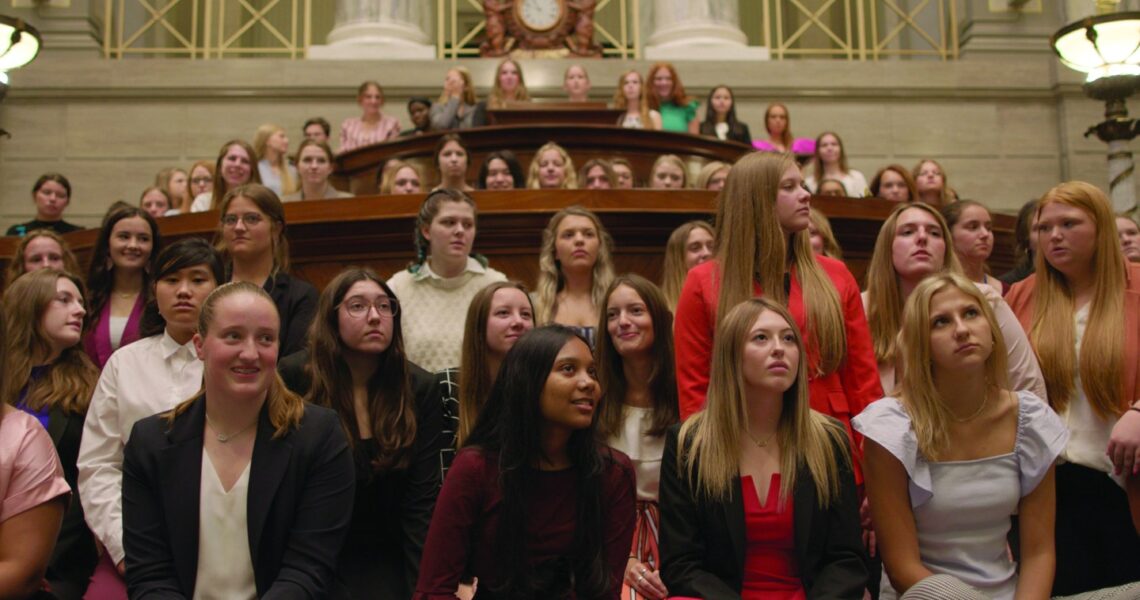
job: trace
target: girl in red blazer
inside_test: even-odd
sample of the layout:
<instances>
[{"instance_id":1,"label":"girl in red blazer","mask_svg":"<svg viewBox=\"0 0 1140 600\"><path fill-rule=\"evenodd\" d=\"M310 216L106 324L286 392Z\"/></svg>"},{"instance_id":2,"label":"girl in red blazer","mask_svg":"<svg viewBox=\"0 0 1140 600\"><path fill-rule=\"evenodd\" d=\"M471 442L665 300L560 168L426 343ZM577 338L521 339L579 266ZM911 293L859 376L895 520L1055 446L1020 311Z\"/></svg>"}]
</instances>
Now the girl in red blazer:
<instances>
[{"instance_id":1,"label":"girl in red blazer","mask_svg":"<svg viewBox=\"0 0 1140 600\"><path fill-rule=\"evenodd\" d=\"M787 307L805 339L811 408L841 420L855 449L860 448L849 422L868 404L882 395L871 339L855 279L841 261L812 254L808 230L810 194L804 189L802 175L791 154L753 153L739 160L730 172L720 198L717 217L717 258L693 268L688 275L677 304L675 324L676 363L681 416L683 420L703 408L707 391L714 330L719 316L749 297L764 295Z\"/></svg>"},{"instance_id":2,"label":"girl in red blazer","mask_svg":"<svg viewBox=\"0 0 1140 600\"><path fill-rule=\"evenodd\" d=\"M1140 460L1140 352L1140 266L1127 264L1120 249L1111 205L1103 192L1091 184L1076 181L1059 184L1044 195L1038 204L1033 235L1038 237L1035 274L1014 285L1007 298L1037 353L1051 405L1071 432L1056 471L1056 572L1052 595L1069 595L1140 580L1140 537L1134 524L1140 523Z\"/></svg>"}]
</instances>

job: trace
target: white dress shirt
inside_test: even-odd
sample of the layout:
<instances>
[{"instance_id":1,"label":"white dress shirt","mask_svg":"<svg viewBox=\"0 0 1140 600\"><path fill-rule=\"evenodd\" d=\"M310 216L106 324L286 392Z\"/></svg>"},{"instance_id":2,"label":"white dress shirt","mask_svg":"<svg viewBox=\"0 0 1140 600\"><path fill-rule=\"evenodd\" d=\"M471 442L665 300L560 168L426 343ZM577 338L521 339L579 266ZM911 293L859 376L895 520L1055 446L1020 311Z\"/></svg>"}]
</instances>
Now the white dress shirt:
<instances>
[{"instance_id":1,"label":"white dress shirt","mask_svg":"<svg viewBox=\"0 0 1140 600\"><path fill-rule=\"evenodd\" d=\"M80 497L88 525L97 538L106 548L116 565L124 559L121 493L123 450L135 423L143 418L169 410L200 390L202 382L202 363L197 358L191 342L181 346L165 333L139 340L114 352L104 367L88 408L77 462Z\"/></svg>"}]
</instances>

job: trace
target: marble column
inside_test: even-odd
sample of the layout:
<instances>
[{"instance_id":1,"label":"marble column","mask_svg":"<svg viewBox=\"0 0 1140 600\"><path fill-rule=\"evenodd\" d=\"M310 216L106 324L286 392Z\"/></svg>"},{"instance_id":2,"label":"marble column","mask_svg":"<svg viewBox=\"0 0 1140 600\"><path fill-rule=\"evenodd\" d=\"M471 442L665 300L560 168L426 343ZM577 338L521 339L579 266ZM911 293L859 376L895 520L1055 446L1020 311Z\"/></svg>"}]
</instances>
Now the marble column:
<instances>
[{"instance_id":1,"label":"marble column","mask_svg":"<svg viewBox=\"0 0 1140 600\"><path fill-rule=\"evenodd\" d=\"M309 48L308 58L331 59L417 59L431 60L436 58L436 50L425 30L430 27L424 24L430 19L431 3L420 0L336 0L336 15L335 26L328 36L327 45L314 45Z\"/></svg>"},{"instance_id":2,"label":"marble column","mask_svg":"<svg viewBox=\"0 0 1140 600\"><path fill-rule=\"evenodd\" d=\"M642 11L648 10L648 28L650 32L644 48L644 58L651 60L768 60L769 53L767 48L749 46L745 35L739 27L739 0L642 0Z\"/></svg>"}]
</instances>

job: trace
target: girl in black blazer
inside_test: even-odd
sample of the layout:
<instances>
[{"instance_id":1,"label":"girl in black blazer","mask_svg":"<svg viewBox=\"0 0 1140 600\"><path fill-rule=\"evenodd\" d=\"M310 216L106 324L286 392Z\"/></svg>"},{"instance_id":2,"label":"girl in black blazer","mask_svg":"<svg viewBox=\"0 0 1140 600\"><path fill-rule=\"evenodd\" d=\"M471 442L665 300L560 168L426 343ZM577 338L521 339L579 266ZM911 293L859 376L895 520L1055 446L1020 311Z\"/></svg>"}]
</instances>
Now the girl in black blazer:
<instances>
[{"instance_id":1,"label":"girl in black blazer","mask_svg":"<svg viewBox=\"0 0 1140 600\"><path fill-rule=\"evenodd\" d=\"M726 141L733 141L749 145L753 142L747 124L738 121L735 110L734 92L727 85L719 85L711 89L706 104L706 116L704 121L700 124L699 131L702 136L714 137Z\"/></svg>"},{"instance_id":2,"label":"girl in black blazer","mask_svg":"<svg viewBox=\"0 0 1140 600\"><path fill-rule=\"evenodd\" d=\"M123 454L123 512L128 592L131 598L193 598L197 592L204 597L247 598L318 598L328 596L336 557L347 533L353 502L354 480L352 459L339 420L333 411L307 404L285 388L276 372L280 321L272 300L258 285L242 282L223 285L210 294L202 306L194 342L198 357L204 361L204 391L169 412L137 422Z\"/></svg>"},{"instance_id":3,"label":"girl in black blazer","mask_svg":"<svg viewBox=\"0 0 1140 600\"><path fill-rule=\"evenodd\" d=\"M867 577L858 516L855 487L844 429L837 421L809 409L803 344L793 319L783 307L764 298L753 298L733 308L717 327L706 408L668 432L661 472L660 509L662 578L673 596L701 597L707 600L733 599L862 598Z\"/></svg>"}]
</instances>

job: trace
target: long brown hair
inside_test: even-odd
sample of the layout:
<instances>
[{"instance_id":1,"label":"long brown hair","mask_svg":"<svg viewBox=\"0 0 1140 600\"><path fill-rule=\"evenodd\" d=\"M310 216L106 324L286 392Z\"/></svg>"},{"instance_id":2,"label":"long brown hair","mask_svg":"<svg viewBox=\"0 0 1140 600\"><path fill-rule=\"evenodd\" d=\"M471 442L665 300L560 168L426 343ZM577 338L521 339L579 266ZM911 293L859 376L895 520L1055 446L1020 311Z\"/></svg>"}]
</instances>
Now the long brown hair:
<instances>
[{"instance_id":1,"label":"long brown hair","mask_svg":"<svg viewBox=\"0 0 1140 600\"><path fill-rule=\"evenodd\" d=\"M784 280L790 263L802 288L808 330L807 342L808 354L815 357L808 373L826 374L835 371L846 356L846 319L836 288L812 252L808 229L788 236L781 227L774 210L779 182L786 171L797 166L791 154L753 153L742 157L731 170L719 199L716 224L717 232L717 259L721 272L720 293L716 314L722 315L753 295L753 284L758 281L763 294L782 305L787 303Z\"/></svg>"},{"instance_id":2,"label":"long brown hair","mask_svg":"<svg viewBox=\"0 0 1140 600\"><path fill-rule=\"evenodd\" d=\"M694 220L685 223L675 229L671 234L666 244L661 289L670 309L675 308L688 272L686 265L686 253L688 238L695 229L704 229L715 239L715 233L712 226L708 222L701 220Z\"/></svg>"},{"instance_id":3,"label":"long brown hair","mask_svg":"<svg viewBox=\"0 0 1140 600\"><path fill-rule=\"evenodd\" d=\"M784 147L786 152L791 152L794 141L794 137L791 131L791 125L790 112L785 104L778 102L772 102L766 109L764 115L765 129L771 135L768 125L768 119L772 109L778 107L784 110L786 119L784 132L781 136L780 142Z\"/></svg>"},{"instance_id":4,"label":"long brown hair","mask_svg":"<svg viewBox=\"0 0 1140 600\"><path fill-rule=\"evenodd\" d=\"M543 232L543 237L539 260L539 274L534 298L537 311L536 318L536 325L549 323L557 309L557 293L564 287L565 283L560 264L556 258L555 242L559 225L567 216L578 216L590 219L597 230L599 245L597 257L592 272L592 287L591 298L595 307L602 308L605 302L605 291L614 277L612 259L613 241L596 214L580 205L574 205L561 210L552 217Z\"/></svg>"},{"instance_id":5,"label":"long brown hair","mask_svg":"<svg viewBox=\"0 0 1140 600\"><path fill-rule=\"evenodd\" d=\"M975 285L961 273L944 272L926 277L914 290L907 300L901 329L898 335L900 346L907 359L903 361L898 394L901 401L911 419L919 450L927 460L935 461L941 458L949 442L947 430L954 417L934 384L935 369L930 342L931 324L930 305L934 295L948 289L956 289L972 299L990 327L992 348L985 362L985 375L988 391L1008 388L1007 353L1000 327L987 299Z\"/></svg>"},{"instance_id":6,"label":"long brown hair","mask_svg":"<svg viewBox=\"0 0 1140 600\"><path fill-rule=\"evenodd\" d=\"M923 202L901 203L889 215L881 227L866 274L868 303L867 318L877 362L894 364L898 356L898 336L902 323L903 310L906 299L902 297L897 271L893 263L893 245L896 235L897 222L902 213L911 209L925 211L935 220L942 229L946 247L942 259L942 272L963 275L961 264L953 248L948 226L938 210Z\"/></svg>"},{"instance_id":7,"label":"long brown hair","mask_svg":"<svg viewBox=\"0 0 1140 600\"><path fill-rule=\"evenodd\" d=\"M869 189L872 196L881 198L880 189L883 176L888 170L897 174L904 180L904 183L908 189L908 202L912 203L919 201L916 183L910 172L900 165L896 164L891 164L880 169L873 177L869 185Z\"/></svg>"},{"instance_id":8,"label":"long brown hair","mask_svg":"<svg viewBox=\"0 0 1140 600\"><path fill-rule=\"evenodd\" d=\"M277 440L299 426L305 412L305 404L302 398L288 389L278 373L274 372L269 385L265 402L267 406L268 418L275 430L272 437ZM247 282L230 282L217 287L208 295L199 312L197 336L205 339L215 318L218 303L228 297L244 294L262 298L276 316L278 312L272 298L260 286ZM205 395L204 387L198 393L174 407L164 415L170 425L196 401Z\"/></svg>"},{"instance_id":9,"label":"long brown hair","mask_svg":"<svg viewBox=\"0 0 1140 600\"><path fill-rule=\"evenodd\" d=\"M209 210L217 209L229 190L222 174L222 163L231 146L240 146L249 156L251 175L246 184L254 183L262 184L258 167L258 156L253 147L246 140L234 139L222 145L214 166L212 195Z\"/></svg>"},{"instance_id":10,"label":"long brown hair","mask_svg":"<svg viewBox=\"0 0 1140 600\"><path fill-rule=\"evenodd\" d=\"M251 201L270 223L272 230L272 242L273 264L270 276L274 276L279 272L289 272L289 243L285 232L286 224L283 204L275 192L259 183L250 183L235 188L226 193L218 208L223 218L234 198L242 197ZM222 223L219 219L213 244L222 251L231 268L233 259L224 243Z\"/></svg>"},{"instance_id":11,"label":"long brown hair","mask_svg":"<svg viewBox=\"0 0 1140 600\"><path fill-rule=\"evenodd\" d=\"M641 83L641 91L637 106L640 120L643 129L650 130L657 129L650 116L650 107L648 98L651 92L646 89L646 82L640 73L635 70L629 70L620 75L613 100L614 108L624 110L628 108L628 99L625 98L623 91L624 82L627 76L631 75L636 75ZM624 121L624 114L622 118Z\"/></svg>"},{"instance_id":12,"label":"long brown hair","mask_svg":"<svg viewBox=\"0 0 1140 600\"><path fill-rule=\"evenodd\" d=\"M6 357L3 370L7 372L2 393L6 402L15 403L25 385L29 387L24 402L32 411L59 407L64 413L81 414L86 412L99 373L78 343L63 350L51 364L46 376L34 381L30 379L33 367L42 364L51 355L51 346L42 324L44 313L57 294L57 284L60 279L70 280L79 291L82 300L84 285L76 275L49 268L25 274L14 281L5 292L3 300L4 313L7 320L7 335L3 340Z\"/></svg>"},{"instance_id":13,"label":"long brown hair","mask_svg":"<svg viewBox=\"0 0 1140 600\"><path fill-rule=\"evenodd\" d=\"M810 409L805 345L794 320L786 309L767 297L750 298L725 312L716 327L706 407L688 420L680 428L677 465L663 465L662 468L675 468L692 482L699 494L710 499L722 499L730 496L732 483L739 474L742 428L747 427L749 420L743 375L744 348L750 329L762 312L771 311L780 315L789 325L800 354L794 383L783 394L781 414L776 436L779 443L781 480L779 503L783 507L794 489L797 471L800 465L806 465L817 490L817 504L824 509L841 496L838 461L833 447L847 448L847 437L843 427L835 420ZM842 463L850 467L850 455L844 451Z\"/></svg>"},{"instance_id":14,"label":"long brown hair","mask_svg":"<svg viewBox=\"0 0 1140 600\"><path fill-rule=\"evenodd\" d=\"M507 102L500 84L499 76L504 66L508 63L514 64L518 73L519 83L516 92L516 96L512 101L519 102L528 101L531 99L526 86L521 65L513 59L508 57L503 59L496 67L492 89L486 103L488 108L505 108Z\"/></svg>"},{"instance_id":15,"label":"long brown hair","mask_svg":"<svg viewBox=\"0 0 1140 600\"><path fill-rule=\"evenodd\" d=\"M1077 208L1087 214L1097 228L1091 272L1095 274L1094 287L1089 306L1088 324L1081 343L1080 354L1076 356L1074 314L1076 310L1072 289L1066 277L1049 263L1044 252L1035 253L1036 283L1033 294L1033 314L1029 337L1036 351L1045 381L1049 401L1057 411L1063 411L1072 399L1074 392L1074 377L1079 374L1081 385L1091 407L1102 418L1120 416L1132 400L1123 395L1124 377L1124 297L1127 284L1127 267L1115 229L1115 218L1106 195L1097 187L1081 181L1069 181L1047 191L1037 203L1037 221L1046 205L1058 203Z\"/></svg>"},{"instance_id":16,"label":"long brown hair","mask_svg":"<svg viewBox=\"0 0 1140 600\"><path fill-rule=\"evenodd\" d=\"M459 410L458 425L456 435L456 446L461 448L473 429L479 413L486 402L497 375L490 371L487 342L487 325L495 293L502 289L518 289L526 296L531 305L532 323L534 318L534 307L526 288L522 283L515 281L500 281L489 284L474 295L468 307L464 328L458 382L459 389L458 396Z\"/></svg>"},{"instance_id":17,"label":"long brown hair","mask_svg":"<svg viewBox=\"0 0 1140 600\"><path fill-rule=\"evenodd\" d=\"M349 267L336 276L321 293L316 314L309 331L308 348L312 385L305 399L309 402L336 410L351 446L360 440L359 426L354 405L352 375L343 357L346 347L339 334L340 306L351 287L357 282L368 281L375 282L390 299L398 302L394 293L371 268ZM367 383L367 403L369 424L380 451L372 464L374 470L405 469L409 465L417 431L414 396L402 338L400 314L398 309L392 319L392 338L387 349L376 357L377 367Z\"/></svg>"},{"instance_id":18,"label":"long brown hair","mask_svg":"<svg viewBox=\"0 0 1140 600\"><path fill-rule=\"evenodd\" d=\"M665 430L679 420L678 397L674 363L673 316L661 291L655 284L636 274L624 274L616 277L606 290L605 297L606 303L619 286L624 285L633 290L644 303L652 322L654 336L651 349L653 368L649 375L648 385L652 404L652 424L645 434L652 436L664 436ZM620 434L624 420L624 398L628 386L623 367L623 359L617 351L607 330L608 318L605 303L600 308L601 315L597 331L597 377L606 396L600 407L597 426L599 434L604 438L610 438Z\"/></svg>"}]
</instances>

